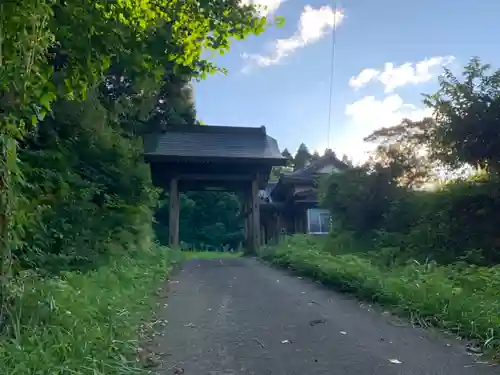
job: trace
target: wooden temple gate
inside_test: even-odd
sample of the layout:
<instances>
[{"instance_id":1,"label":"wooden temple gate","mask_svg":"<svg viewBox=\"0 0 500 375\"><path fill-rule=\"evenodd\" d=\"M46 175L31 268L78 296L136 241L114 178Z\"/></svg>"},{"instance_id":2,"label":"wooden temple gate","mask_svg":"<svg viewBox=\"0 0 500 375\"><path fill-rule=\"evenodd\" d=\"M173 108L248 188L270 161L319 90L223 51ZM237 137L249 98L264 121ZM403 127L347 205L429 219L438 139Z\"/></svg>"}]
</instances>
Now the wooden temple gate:
<instances>
[{"instance_id":1,"label":"wooden temple gate","mask_svg":"<svg viewBox=\"0 0 500 375\"><path fill-rule=\"evenodd\" d=\"M171 128L161 133L149 134L144 138L145 161L150 163L153 183L158 186L168 190L170 199L169 216L169 245L175 248L179 246L179 228L180 192L195 190L213 190L237 192L242 196L242 215L245 219L245 247L247 251L253 252L261 245L260 205L259 190L266 187L272 166L286 165L286 160L281 154L275 139L267 135L265 127L258 128L215 126L192 126Z\"/></svg>"}]
</instances>

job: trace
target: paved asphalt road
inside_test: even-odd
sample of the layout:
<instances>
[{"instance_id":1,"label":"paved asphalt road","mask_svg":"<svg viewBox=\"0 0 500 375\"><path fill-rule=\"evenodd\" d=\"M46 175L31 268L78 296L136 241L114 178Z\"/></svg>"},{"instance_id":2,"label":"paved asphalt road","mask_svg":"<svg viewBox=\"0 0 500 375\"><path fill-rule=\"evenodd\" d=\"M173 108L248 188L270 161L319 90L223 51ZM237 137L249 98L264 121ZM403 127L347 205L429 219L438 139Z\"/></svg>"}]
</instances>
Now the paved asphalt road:
<instances>
[{"instance_id":1,"label":"paved asphalt road","mask_svg":"<svg viewBox=\"0 0 500 375\"><path fill-rule=\"evenodd\" d=\"M155 338L157 349L163 353L162 362L157 370L157 374L216 375L248 374L263 375L305 375L326 374L349 375L473 375L500 374L500 368L477 363L478 359L466 353L464 342L446 339L438 333L410 327L402 321L390 317L347 296L335 293L315 283L269 267L253 259L242 258L222 260L190 260L170 283L166 308L159 312L159 318L169 320L160 335Z\"/></svg>"}]
</instances>

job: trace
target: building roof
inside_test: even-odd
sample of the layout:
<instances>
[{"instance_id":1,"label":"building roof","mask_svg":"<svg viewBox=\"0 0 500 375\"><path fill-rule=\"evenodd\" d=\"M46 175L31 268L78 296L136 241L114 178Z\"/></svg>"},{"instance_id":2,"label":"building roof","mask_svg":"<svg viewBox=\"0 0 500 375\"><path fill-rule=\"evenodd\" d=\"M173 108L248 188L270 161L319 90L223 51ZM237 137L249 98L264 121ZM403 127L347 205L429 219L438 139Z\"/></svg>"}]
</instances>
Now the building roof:
<instances>
[{"instance_id":1,"label":"building roof","mask_svg":"<svg viewBox=\"0 0 500 375\"><path fill-rule=\"evenodd\" d=\"M304 167L292 172L282 173L277 183L269 187L269 195L274 200L283 199L284 190L296 183L304 185L314 185L321 169L329 165L332 165L340 170L344 170L348 168L348 165L338 159L334 153L328 153L317 160ZM306 195L312 195L309 190Z\"/></svg>"},{"instance_id":2,"label":"building roof","mask_svg":"<svg viewBox=\"0 0 500 375\"><path fill-rule=\"evenodd\" d=\"M344 170L349 167L343 162L336 157L335 153L331 152L326 154L317 160L312 162L304 167L292 172L287 173L283 173L280 179L291 180L314 180L320 170L328 165L332 165L340 170Z\"/></svg>"},{"instance_id":3,"label":"building roof","mask_svg":"<svg viewBox=\"0 0 500 375\"><path fill-rule=\"evenodd\" d=\"M220 159L259 161L268 161L275 165L285 165L286 159L281 154L276 140L267 135L265 127L241 127L219 126L188 126L169 129L161 133L148 134L144 138L144 153L146 161L179 161L193 159L207 160Z\"/></svg>"}]
</instances>

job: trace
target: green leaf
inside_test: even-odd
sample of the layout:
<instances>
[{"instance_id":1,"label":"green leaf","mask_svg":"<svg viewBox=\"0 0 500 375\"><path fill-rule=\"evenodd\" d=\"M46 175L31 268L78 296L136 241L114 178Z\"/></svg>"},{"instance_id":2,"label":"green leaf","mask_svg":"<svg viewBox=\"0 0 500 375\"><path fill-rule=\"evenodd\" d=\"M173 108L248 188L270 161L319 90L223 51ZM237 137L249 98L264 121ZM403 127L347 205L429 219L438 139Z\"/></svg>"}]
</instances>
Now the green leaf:
<instances>
[{"instance_id":1,"label":"green leaf","mask_svg":"<svg viewBox=\"0 0 500 375\"><path fill-rule=\"evenodd\" d=\"M54 101L56 97L55 93L51 92L46 92L40 99L40 103L46 111L50 112L51 110L51 105L52 101Z\"/></svg>"}]
</instances>

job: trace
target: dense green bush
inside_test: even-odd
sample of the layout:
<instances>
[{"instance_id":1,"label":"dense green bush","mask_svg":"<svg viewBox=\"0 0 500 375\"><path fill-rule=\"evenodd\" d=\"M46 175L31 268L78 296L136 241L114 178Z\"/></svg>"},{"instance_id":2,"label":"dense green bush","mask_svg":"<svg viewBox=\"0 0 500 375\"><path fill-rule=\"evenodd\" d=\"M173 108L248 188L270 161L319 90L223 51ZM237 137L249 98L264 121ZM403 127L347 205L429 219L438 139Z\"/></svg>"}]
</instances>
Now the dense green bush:
<instances>
[{"instance_id":1,"label":"dense green bush","mask_svg":"<svg viewBox=\"0 0 500 375\"><path fill-rule=\"evenodd\" d=\"M321 281L341 291L353 293L364 299L370 299L390 307L398 312L408 314L417 324L438 326L458 335L475 339L487 348L498 348L500 344L500 267L487 268L463 264L459 266L439 266L434 263L423 264L416 262L397 267L381 267L371 259L363 256L350 254L333 255L325 251L324 243L308 236L296 236L287 239L275 247L265 247L258 252L261 257L281 267L287 267Z\"/></svg>"},{"instance_id":2,"label":"dense green bush","mask_svg":"<svg viewBox=\"0 0 500 375\"><path fill-rule=\"evenodd\" d=\"M406 200L413 200L414 220L406 231L401 232L402 246L414 256L420 259L431 258L441 263L452 263L458 260L465 260L472 263L483 264L500 264L500 247L497 224L500 220L500 183L496 179L485 181L461 181L449 183L437 191L424 194L409 196ZM392 217L393 222L398 219L399 215Z\"/></svg>"},{"instance_id":3,"label":"dense green bush","mask_svg":"<svg viewBox=\"0 0 500 375\"><path fill-rule=\"evenodd\" d=\"M497 225L500 220L500 182L496 179L478 180L473 178L464 180L451 181L432 191L413 191L400 187L398 192L391 197L382 210L377 211L377 219L364 219L373 214L374 210L370 210L371 203L362 197L358 200L365 204L362 208L359 202L350 205L343 195L332 195L324 202L334 214L336 224L330 236L330 246L333 252L352 252L361 249L365 252L376 251L381 260L387 262L389 257L394 262L404 262L409 259L423 261L434 260L441 264L448 264L463 260L469 263L483 265L500 264L500 246ZM350 213L346 216L338 209L337 200L343 201ZM354 202L358 196L351 188L344 190ZM334 176L336 183L342 185L344 176Z\"/></svg>"},{"instance_id":4,"label":"dense green bush","mask_svg":"<svg viewBox=\"0 0 500 375\"><path fill-rule=\"evenodd\" d=\"M21 168L26 181L23 188L25 221L23 231L18 234L19 243L14 253L21 268L29 268L52 272L62 270L77 269L82 270L94 267L107 256L110 249L116 250L130 248L130 243L152 235L148 231L156 201L157 193L152 185L148 166L143 163L141 144L138 140L130 139L124 134L110 126L108 117L97 99L91 96L83 103L63 101L54 105L53 113L54 117L40 123L36 133L27 138L20 152ZM95 111L100 109L104 116L96 119Z\"/></svg>"},{"instance_id":5,"label":"dense green bush","mask_svg":"<svg viewBox=\"0 0 500 375\"><path fill-rule=\"evenodd\" d=\"M322 182L322 197L323 205L329 208L331 212L335 213L334 218L341 225L342 229L349 230L362 234L381 227L384 217L389 210L392 203L403 192L398 187L392 177L390 168L377 167L376 171L370 171L365 166L351 167L341 173L334 173Z\"/></svg>"},{"instance_id":6,"label":"dense green bush","mask_svg":"<svg viewBox=\"0 0 500 375\"><path fill-rule=\"evenodd\" d=\"M115 257L107 264L87 273L65 272L56 277L42 277L31 271L23 271L9 286L10 319L12 323L0 343L0 373L12 375L39 374L127 374L142 373L136 358L136 350L138 346L140 323L151 315L155 301L154 293L167 276L172 267L179 259L180 254L166 248L154 248L150 250L142 248L133 255Z\"/></svg>"}]
</instances>

